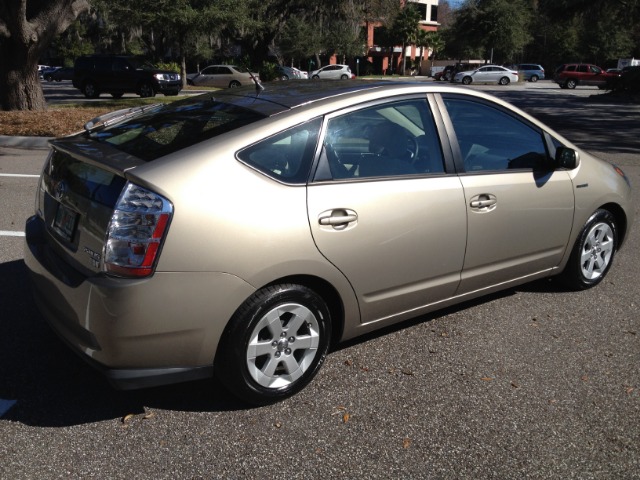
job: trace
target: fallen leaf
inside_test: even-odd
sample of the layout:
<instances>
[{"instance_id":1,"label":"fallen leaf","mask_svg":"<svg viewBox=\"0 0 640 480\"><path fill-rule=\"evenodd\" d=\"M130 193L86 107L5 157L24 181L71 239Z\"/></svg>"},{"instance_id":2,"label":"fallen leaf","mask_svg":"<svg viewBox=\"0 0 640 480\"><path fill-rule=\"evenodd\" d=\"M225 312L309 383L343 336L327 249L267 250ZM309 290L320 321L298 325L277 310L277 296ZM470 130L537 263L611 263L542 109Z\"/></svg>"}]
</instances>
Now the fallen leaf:
<instances>
[{"instance_id":1,"label":"fallen leaf","mask_svg":"<svg viewBox=\"0 0 640 480\"><path fill-rule=\"evenodd\" d=\"M512 387L514 388L518 388L520 387L519 384L518 384L515 382L511 382Z\"/></svg>"},{"instance_id":2,"label":"fallen leaf","mask_svg":"<svg viewBox=\"0 0 640 480\"><path fill-rule=\"evenodd\" d=\"M407 438L406 438L404 439L403 440L403 448L405 449L409 448L409 447L411 443L411 439Z\"/></svg>"},{"instance_id":3,"label":"fallen leaf","mask_svg":"<svg viewBox=\"0 0 640 480\"><path fill-rule=\"evenodd\" d=\"M488 382L492 381L494 379L491 377L482 377L481 380Z\"/></svg>"},{"instance_id":4,"label":"fallen leaf","mask_svg":"<svg viewBox=\"0 0 640 480\"><path fill-rule=\"evenodd\" d=\"M587 382L589 381L589 377L587 375L583 375L581 378L582 381Z\"/></svg>"},{"instance_id":5,"label":"fallen leaf","mask_svg":"<svg viewBox=\"0 0 640 480\"><path fill-rule=\"evenodd\" d=\"M280 422L275 422L274 425L275 428L280 428L282 427L282 423Z\"/></svg>"},{"instance_id":6,"label":"fallen leaf","mask_svg":"<svg viewBox=\"0 0 640 480\"><path fill-rule=\"evenodd\" d=\"M630 394L634 391L634 387L629 387L626 389L626 393L628 394Z\"/></svg>"},{"instance_id":7,"label":"fallen leaf","mask_svg":"<svg viewBox=\"0 0 640 480\"><path fill-rule=\"evenodd\" d=\"M350 414L348 413L344 413L342 417L343 424L348 422L350 418Z\"/></svg>"},{"instance_id":8,"label":"fallen leaf","mask_svg":"<svg viewBox=\"0 0 640 480\"><path fill-rule=\"evenodd\" d=\"M402 371L403 374L408 376L412 376L414 375L413 371L404 369Z\"/></svg>"},{"instance_id":9,"label":"fallen leaf","mask_svg":"<svg viewBox=\"0 0 640 480\"><path fill-rule=\"evenodd\" d=\"M125 424L130 420L135 417L135 414L128 414L124 416L121 421L122 421L123 424Z\"/></svg>"},{"instance_id":10,"label":"fallen leaf","mask_svg":"<svg viewBox=\"0 0 640 480\"><path fill-rule=\"evenodd\" d=\"M348 359L344 361L344 364L347 366L351 366L353 365L353 361L350 359Z\"/></svg>"},{"instance_id":11,"label":"fallen leaf","mask_svg":"<svg viewBox=\"0 0 640 480\"><path fill-rule=\"evenodd\" d=\"M152 412L150 412L143 416L143 420L145 420L153 418L156 415Z\"/></svg>"}]
</instances>

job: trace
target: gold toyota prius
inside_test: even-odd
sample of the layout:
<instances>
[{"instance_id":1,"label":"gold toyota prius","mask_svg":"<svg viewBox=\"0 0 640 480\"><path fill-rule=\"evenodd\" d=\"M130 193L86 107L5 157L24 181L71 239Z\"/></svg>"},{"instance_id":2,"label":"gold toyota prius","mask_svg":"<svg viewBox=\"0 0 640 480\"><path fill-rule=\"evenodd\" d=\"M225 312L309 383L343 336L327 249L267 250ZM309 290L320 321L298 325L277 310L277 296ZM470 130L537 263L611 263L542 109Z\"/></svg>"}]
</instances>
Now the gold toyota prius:
<instances>
[{"instance_id":1,"label":"gold toyota prius","mask_svg":"<svg viewBox=\"0 0 640 480\"><path fill-rule=\"evenodd\" d=\"M477 91L446 85L356 80L351 82L301 82L216 91L165 105L153 105L115 112L89 122L82 133L54 140L38 185L34 216L26 221L25 258L39 309L59 336L119 388L130 389L210 377L218 380L243 401L259 405L281 400L301 390L318 372L331 344L463 301L540 278L557 276L565 287L586 290L604 279L633 219L630 182L619 168L590 156L541 123L507 103Z\"/></svg>"}]
</instances>

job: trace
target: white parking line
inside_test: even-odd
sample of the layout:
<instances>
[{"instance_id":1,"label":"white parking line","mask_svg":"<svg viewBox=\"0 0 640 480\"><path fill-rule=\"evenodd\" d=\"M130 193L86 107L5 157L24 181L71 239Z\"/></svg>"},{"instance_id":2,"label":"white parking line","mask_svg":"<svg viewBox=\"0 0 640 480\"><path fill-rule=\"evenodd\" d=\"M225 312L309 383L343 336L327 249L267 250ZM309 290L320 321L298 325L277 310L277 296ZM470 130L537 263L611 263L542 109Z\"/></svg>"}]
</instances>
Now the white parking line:
<instances>
[{"instance_id":1,"label":"white parking line","mask_svg":"<svg viewBox=\"0 0 640 480\"><path fill-rule=\"evenodd\" d=\"M0 174L0 177L15 177L34 178L39 178L40 175L26 174Z\"/></svg>"},{"instance_id":2,"label":"white parking line","mask_svg":"<svg viewBox=\"0 0 640 480\"><path fill-rule=\"evenodd\" d=\"M25 233L23 232L11 231L4 231L0 230L0 237L2 236L21 237L25 236Z\"/></svg>"}]
</instances>

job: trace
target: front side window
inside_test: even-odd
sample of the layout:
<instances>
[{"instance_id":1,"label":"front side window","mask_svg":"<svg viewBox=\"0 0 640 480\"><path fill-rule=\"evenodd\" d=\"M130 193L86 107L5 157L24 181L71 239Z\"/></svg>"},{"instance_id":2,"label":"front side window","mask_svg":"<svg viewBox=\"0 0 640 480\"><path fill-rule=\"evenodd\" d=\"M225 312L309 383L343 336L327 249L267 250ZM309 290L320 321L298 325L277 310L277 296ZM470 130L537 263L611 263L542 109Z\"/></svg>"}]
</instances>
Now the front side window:
<instances>
[{"instance_id":1,"label":"front side window","mask_svg":"<svg viewBox=\"0 0 640 480\"><path fill-rule=\"evenodd\" d=\"M548 157L542 133L514 116L500 109L487 104L460 98L445 98L445 104L456 135L465 170L469 173L491 171L507 171L523 169L532 170L542 170L548 166Z\"/></svg>"},{"instance_id":2,"label":"front side window","mask_svg":"<svg viewBox=\"0 0 640 480\"><path fill-rule=\"evenodd\" d=\"M416 99L382 104L352 112L329 120L323 144L323 151L333 179L399 176L427 174L440 174L444 172L443 155L431 112L425 99Z\"/></svg>"}]
</instances>

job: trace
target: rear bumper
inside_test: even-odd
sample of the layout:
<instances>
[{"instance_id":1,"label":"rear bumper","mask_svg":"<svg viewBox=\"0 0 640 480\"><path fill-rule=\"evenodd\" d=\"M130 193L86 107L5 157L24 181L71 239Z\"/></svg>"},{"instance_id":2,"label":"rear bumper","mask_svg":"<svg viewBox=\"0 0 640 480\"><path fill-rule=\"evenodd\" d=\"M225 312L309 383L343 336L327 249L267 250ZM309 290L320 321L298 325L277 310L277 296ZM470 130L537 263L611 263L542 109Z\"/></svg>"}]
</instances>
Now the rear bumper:
<instances>
[{"instance_id":1,"label":"rear bumper","mask_svg":"<svg viewBox=\"0 0 640 480\"><path fill-rule=\"evenodd\" d=\"M103 373L114 386L125 389L146 387L211 377L217 345L228 320L239 305L254 292L253 288L235 276L216 272L157 272L152 277L136 280L108 277L102 274L87 277L76 271L50 248L43 222L39 217L31 217L27 222L25 230L25 262L32 281L35 303L54 331L76 352L94 367Z\"/></svg>"}]
</instances>

